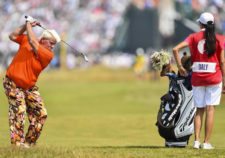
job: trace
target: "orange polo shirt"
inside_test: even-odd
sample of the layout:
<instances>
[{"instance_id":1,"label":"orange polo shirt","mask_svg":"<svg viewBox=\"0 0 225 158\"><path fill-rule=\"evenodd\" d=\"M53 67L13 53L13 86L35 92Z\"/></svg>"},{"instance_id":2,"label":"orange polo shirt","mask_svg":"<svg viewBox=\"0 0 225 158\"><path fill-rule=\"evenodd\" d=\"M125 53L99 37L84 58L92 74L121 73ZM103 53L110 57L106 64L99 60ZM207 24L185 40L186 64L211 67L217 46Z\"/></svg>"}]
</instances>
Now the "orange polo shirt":
<instances>
[{"instance_id":1,"label":"orange polo shirt","mask_svg":"<svg viewBox=\"0 0 225 158\"><path fill-rule=\"evenodd\" d=\"M38 50L38 55L36 56L31 47L28 41L28 37L25 35L20 35L16 40L16 41L20 46L18 51L8 68L6 74L17 86L26 90L30 88L36 84L39 75L44 68L49 64L53 57L53 52L47 49L41 45L39 45Z\"/></svg>"}]
</instances>

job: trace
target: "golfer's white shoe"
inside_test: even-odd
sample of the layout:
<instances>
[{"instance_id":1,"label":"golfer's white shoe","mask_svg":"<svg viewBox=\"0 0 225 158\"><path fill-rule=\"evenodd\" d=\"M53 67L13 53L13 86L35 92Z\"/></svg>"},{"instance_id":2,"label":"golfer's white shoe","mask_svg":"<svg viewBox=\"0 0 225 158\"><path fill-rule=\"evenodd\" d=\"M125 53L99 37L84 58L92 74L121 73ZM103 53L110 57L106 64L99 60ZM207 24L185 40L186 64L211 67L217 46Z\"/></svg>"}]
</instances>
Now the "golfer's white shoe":
<instances>
[{"instance_id":1,"label":"golfer's white shoe","mask_svg":"<svg viewBox=\"0 0 225 158\"><path fill-rule=\"evenodd\" d=\"M202 144L198 141L194 141L193 148L195 149L199 149L201 145Z\"/></svg>"},{"instance_id":2,"label":"golfer's white shoe","mask_svg":"<svg viewBox=\"0 0 225 158\"><path fill-rule=\"evenodd\" d=\"M203 143L202 145L202 149L210 150L215 148L209 143Z\"/></svg>"}]
</instances>

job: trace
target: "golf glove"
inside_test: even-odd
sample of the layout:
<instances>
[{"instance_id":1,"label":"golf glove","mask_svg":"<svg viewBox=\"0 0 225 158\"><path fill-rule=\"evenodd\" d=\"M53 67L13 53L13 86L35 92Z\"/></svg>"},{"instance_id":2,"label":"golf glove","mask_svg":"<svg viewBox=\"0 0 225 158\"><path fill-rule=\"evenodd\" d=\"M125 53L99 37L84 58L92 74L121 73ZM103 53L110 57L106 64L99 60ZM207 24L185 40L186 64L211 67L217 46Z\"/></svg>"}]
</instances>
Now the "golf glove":
<instances>
[{"instance_id":1,"label":"golf glove","mask_svg":"<svg viewBox=\"0 0 225 158\"><path fill-rule=\"evenodd\" d=\"M30 16L25 16L26 22L28 22L32 23L36 21L37 20Z\"/></svg>"}]
</instances>

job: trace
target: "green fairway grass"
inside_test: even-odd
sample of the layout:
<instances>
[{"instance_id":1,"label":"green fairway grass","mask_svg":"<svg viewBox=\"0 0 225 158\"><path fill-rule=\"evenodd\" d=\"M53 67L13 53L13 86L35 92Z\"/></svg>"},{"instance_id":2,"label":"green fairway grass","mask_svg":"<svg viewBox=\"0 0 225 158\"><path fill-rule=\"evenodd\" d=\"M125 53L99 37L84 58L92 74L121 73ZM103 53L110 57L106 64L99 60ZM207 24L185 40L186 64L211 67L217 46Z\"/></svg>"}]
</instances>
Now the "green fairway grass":
<instances>
[{"instance_id":1,"label":"green fairway grass","mask_svg":"<svg viewBox=\"0 0 225 158\"><path fill-rule=\"evenodd\" d=\"M216 108L215 123L211 142L217 149L209 151L192 149L193 135L187 148L164 148L164 139L159 136L155 123L160 102L160 98L168 89L168 78L161 78L157 81L151 81L148 74L144 80L137 79L131 69L110 69L102 67L93 67L93 68L74 70L53 70L42 73L37 84L46 106L48 113L48 118L40 138L36 147L27 150L14 148L10 146L8 123L8 104L2 86L0 86L0 120L1 124L0 129L0 157L30 157L56 157L103 158L107 157L116 158L140 158L144 157L155 158L166 158L164 157L178 158L182 157L186 158L225 158L225 106L225 100L223 96L221 106Z\"/></svg>"}]
</instances>

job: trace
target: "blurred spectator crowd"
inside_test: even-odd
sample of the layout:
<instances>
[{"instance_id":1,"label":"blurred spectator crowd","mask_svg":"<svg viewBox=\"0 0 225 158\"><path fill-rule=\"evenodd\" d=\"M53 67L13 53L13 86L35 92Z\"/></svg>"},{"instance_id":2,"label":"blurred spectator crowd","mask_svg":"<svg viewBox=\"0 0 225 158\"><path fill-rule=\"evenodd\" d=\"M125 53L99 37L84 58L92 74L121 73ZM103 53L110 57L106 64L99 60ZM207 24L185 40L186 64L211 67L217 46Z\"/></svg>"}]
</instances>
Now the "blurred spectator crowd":
<instances>
[{"instance_id":1,"label":"blurred spectator crowd","mask_svg":"<svg viewBox=\"0 0 225 158\"><path fill-rule=\"evenodd\" d=\"M203 11L210 11L216 16L216 29L222 33L225 32L225 13L224 15L225 5L224 0L47 0L0 0L0 7L0 63L7 65L11 58L7 57L16 52L17 47L13 42L9 42L8 36L11 31L24 22L24 15L31 15L40 21L45 27L55 29L59 32L63 39L73 46L73 47L86 53L90 56L95 55L99 60L99 55L105 53L112 44L118 27L123 21L124 15L129 5L134 5L138 9L142 10L147 9L156 9L158 14L159 30L158 30L162 37L162 43L165 41L171 41L170 38L174 36L175 32L175 26L174 21L179 19L186 18L194 22ZM59 45L57 49L55 64L56 65L60 66L59 61L59 57L62 52L67 55L68 62L67 66L72 69L75 65L74 55L70 49ZM104 63L107 61L113 62L112 61L104 57L105 61L101 62ZM128 66L132 65L130 59L135 59L133 58L129 58ZM36 28L37 33L41 32L41 28ZM161 47L168 46L169 45L161 45ZM170 45L174 43L169 43Z\"/></svg>"},{"instance_id":2,"label":"blurred spectator crowd","mask_svg":"<svg viewBox=\"0 0 225 158\"><path fill-rule=\"evenodd\" d=\"M220 33L224 33L225 31L225 1L223 0L176 0L176 9L182 16L195 21L199 16L202 12L206 11L211 12L214 16L217 29Z\"/></svg>"},{"instance_id":3,"label":"blurred spectator crowd","mask_svg":"<svg viewBox=\"0 0 225 158\"><path fill-rule=\"evenodd\" d=\"M73 46L79 50L90 53L94 52L101 52L105 50L109 46L114 34L116 26L117 26L121 19L121 15L124 11L126 7L130 0L47 0L26 0L28 1L20 0L0 0L0 19L1 17L0 26L0 52L5 53L15 52L17 48L12 42L9 42L8 37L9 33L19 25L23 23L24 19L24 15L30 15L34 17L40 21L42 25L46 26L47 28L51 28L56 29L65 40Z\"/></svg>"}]
</instances>

